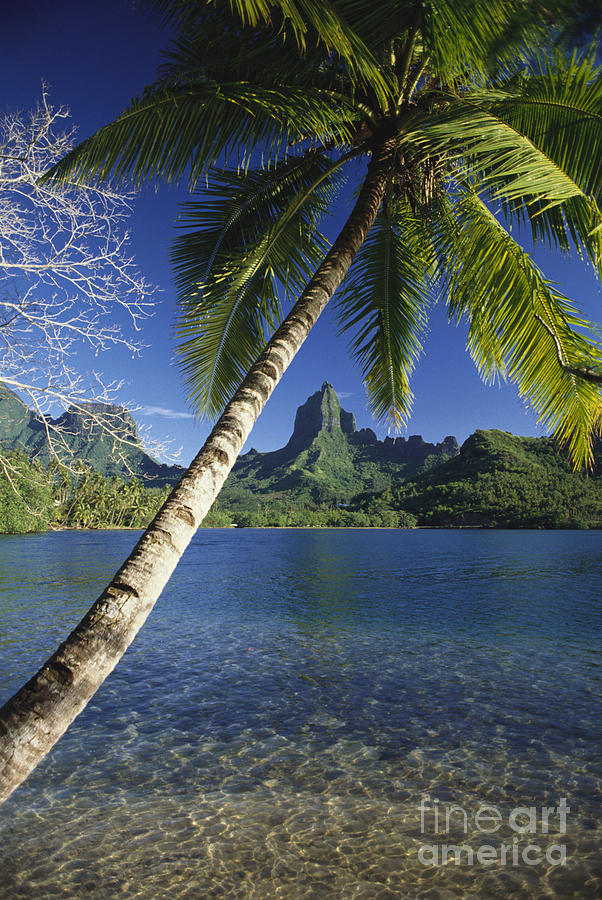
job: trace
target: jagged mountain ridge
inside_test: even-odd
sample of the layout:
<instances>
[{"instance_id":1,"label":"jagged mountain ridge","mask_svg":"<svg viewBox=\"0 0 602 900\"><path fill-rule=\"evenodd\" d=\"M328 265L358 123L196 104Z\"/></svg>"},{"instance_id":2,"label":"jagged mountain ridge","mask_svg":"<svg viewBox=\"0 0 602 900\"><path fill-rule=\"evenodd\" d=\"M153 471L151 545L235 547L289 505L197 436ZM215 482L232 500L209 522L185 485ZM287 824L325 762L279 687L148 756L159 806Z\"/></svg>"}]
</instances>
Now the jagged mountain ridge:
<instances>
[{"instance_id":1,"label":"jagged mountain ridge","mask_svg":"<svg viewBox=\"0 0 602 900\"><path fill-rule=\"evenodd\" d=\"M254 448L239 458L222 492L222 502L241 499L243 495L276 496L285 493L292 497L320 502L346 502L360 492L382 490L410 477L425 467L430 467L459 454L459 445L452 435L437 444L427 443L418 434L408 438L388 438L381 442L370 428L357 429L353 414L343 409L332 386L326 382L297 409L292 436L285 446L275 451L259 454Z\"/></svg>"},{"instance_id":2,"label":"jagged mountain ridge","mask_svg":"<svg viewBox=\"0 0 602 900\"><path fill-rule=\"evenodd\" d=\"M379 441L374 431L369 428L357 429L354 414L342 409L338 397L331 384L324 382L321 388L307 399L297 410L293 432L285 448L294 453L303 448L323 430L332 433L341 430L356 445L381 446L393 459L418 462L430 455L444 455L453 457L459 453L459 448L455 437L449 436L442 442L435 445L425 442L420 435L412 435L408 439L387 437L383 442Z\"/></svg>"},{"instance_id":3,"label":"jagged mountain ridge","mask_svg":"<svg viewBox=\"0 0 602 900\"><path fill-rule=\"evenodd\" d=\"M136 424L127 410L121 406L105 403L82 403L77 408L73 406L56 418L43 418L30 410L14 391L0 382L0 446L6 450L19 450L46 466L53 457L50 441L53 441L60 458L69 464L76 461L86 464L106 477L130 478L135 476L156 487L176 482L183 472L182 467L160 464L144 450L139 438Z\"/></svg>"}]
</instances>

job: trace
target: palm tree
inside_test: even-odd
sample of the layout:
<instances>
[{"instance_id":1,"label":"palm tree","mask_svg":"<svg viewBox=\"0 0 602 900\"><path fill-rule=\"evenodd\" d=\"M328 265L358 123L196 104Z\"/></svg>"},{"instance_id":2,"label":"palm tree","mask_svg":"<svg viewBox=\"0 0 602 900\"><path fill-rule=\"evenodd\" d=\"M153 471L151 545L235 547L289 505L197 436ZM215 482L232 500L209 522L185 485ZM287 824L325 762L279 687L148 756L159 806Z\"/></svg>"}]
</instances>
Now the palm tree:
<instances>
[{"instance_id":1,"label":"palm tree","mask_svg":"<svg viewBox=\"0 0 602 900\"><path fill-rule=\"evenodd\" d=\"M189 229L176 240L173 255L181 303L179 325L182 361L196 408L214 414L225 408L201 451L118 573L69 638L0 712L0 796L7 797L59 738L118 661L147 616L191 538L218 493L263 406L333 294L346 279L338 306L342 331L349 332L375 414L398 426L411 411L410 379L434 295L444 295L451 319L468 322L468 348L485 378L507 377L568 450L575 465L587 465L601 416L602 355L590 326L538 269L507 228L511 224L565 252L575 247L597 268L602 250L601 192L602 84L591 54L537 57L533 50L540 4L505 0L382 1L378 8L352 0L231 0L230 7L193 0L153 0L149 4L170 16L177 29L162 75L119 118L76 148L50 176L55 178L188 179L195 195L183 211ZM318 229L346 173L355 176L364 165L359 188L345 225L330 247Z\"/></svg>"}]
</instances>

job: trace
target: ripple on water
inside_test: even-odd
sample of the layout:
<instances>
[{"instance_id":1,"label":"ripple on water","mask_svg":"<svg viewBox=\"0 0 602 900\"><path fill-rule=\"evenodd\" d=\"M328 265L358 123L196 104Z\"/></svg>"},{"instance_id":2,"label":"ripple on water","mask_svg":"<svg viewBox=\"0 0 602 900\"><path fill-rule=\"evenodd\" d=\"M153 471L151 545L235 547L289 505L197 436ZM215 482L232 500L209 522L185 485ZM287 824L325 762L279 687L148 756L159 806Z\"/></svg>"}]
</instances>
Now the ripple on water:
<instances>
[{"instance_id":1,"label":"ripple on water","mask_svg":"<svg viewBox=\"0 0 602 900\"><path fill-rule=\"evenodd\" d=\"M149 623L107 683L50 756L2 810L1 898L273 898L491 898L598 897L602 892L598 754L600 670L592 662L598 640L594 586L602 573L600 542L587 535L522 534L249 532L200 534ZM95 535L78 536L72 553L65 534L27 541L27 590L20 581L18 541L0 559L5 596L1 647L6 664L0 674L8 689L16 686L60 631L66 632L89 599L84 588L98 589L133 537L116 534L94 545ZM421 865L418 854L425 844L462 843L472 847L514 845L508 819L514 807L556 805L562 796L571 805L566 834L537 832L532 838L543 858L537 865ZM484 803L499 809L503 825L484 841L473 816ZM442 811L453 804L468 812L451 814L448 837L434 828L434 802ZM551 865L544 853L561 839L567 850L567 866ZM245 566L244 586L230 563L235 553ZM81 581L81 564L94 552L94 566ZM429 810L421 823L420 798Z\"/></svg>"}]
</instances>

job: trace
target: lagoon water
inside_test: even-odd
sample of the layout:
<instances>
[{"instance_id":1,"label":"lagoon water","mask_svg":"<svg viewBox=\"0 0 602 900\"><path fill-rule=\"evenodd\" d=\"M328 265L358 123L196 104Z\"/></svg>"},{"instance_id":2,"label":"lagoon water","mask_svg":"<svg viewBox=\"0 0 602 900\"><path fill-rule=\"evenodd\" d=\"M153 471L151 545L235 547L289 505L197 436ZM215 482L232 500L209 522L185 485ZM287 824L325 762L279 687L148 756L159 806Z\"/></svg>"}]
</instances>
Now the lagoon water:
<instances>
[{"instance_id":1,"label":"lagoon water","mask_svg":"<svg viewBox=\"0 0 602 900\"><path fill-rule=\"evenodd\" d=\"M147 623L121 663L51 755L0 810L0 898L26 898L299 898L598 898L602 896L600 788L600 586L602 582L602 532L200 530ZM65 637L133 545L137 535L126 532L67 532L0 539L0 697L5 700ZM443 844L460 846L459 861L442 864Z\"/></svg>"}]
</instances>

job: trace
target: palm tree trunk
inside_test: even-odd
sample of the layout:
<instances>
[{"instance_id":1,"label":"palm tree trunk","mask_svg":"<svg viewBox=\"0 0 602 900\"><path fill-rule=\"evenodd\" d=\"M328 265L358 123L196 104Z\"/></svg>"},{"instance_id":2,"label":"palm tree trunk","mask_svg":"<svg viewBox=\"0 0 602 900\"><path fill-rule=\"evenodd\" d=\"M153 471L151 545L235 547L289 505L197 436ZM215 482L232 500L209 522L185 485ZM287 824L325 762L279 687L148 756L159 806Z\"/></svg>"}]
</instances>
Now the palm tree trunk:
<instances>
[{"instance_id":1,"label":"palm tree trunk","mask_svg":"<svg viewBox=\"0 0 602 900\"><path fill-rule=\"evenodd\" d=\"M194 461L116 575L73 632L31 680L24 685L0 710L0 803L4 801L46 755L116 665L146 619L184 551L219 492L264 405L346 273L373 222L382 200L394 153L394 139L387 139L374 151L364 184L350 217L326 257L291 310L241 384Z\"/></svg>"}]
</instances>

